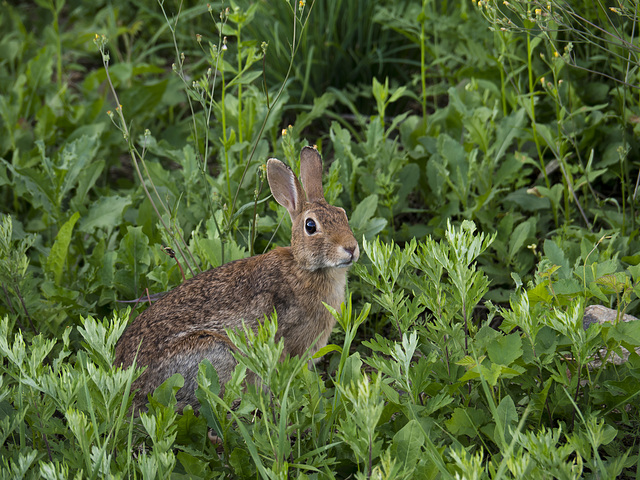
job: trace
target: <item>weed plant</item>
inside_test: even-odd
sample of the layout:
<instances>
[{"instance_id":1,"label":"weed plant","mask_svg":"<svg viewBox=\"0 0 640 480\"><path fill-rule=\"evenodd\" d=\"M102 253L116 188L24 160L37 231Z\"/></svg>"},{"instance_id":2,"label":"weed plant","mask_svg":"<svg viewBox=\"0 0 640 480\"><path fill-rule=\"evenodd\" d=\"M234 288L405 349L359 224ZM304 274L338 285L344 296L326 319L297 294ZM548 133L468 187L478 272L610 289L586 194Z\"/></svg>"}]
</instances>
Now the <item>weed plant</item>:
<instances>
[{"instance_id":1,"label":"weed plant","mask_svg":"<svg viewBox=\"0 0 640 480\"><path fill-rule=\"evenodd\" d=\"M3 6L0 63L0 478L636 478L639 462L640 322L622 322L622 315L640 313L640 263L637 214L637 4L627 0L606 8L599 3L456 1L354 2L114 2L104 5L60 0ZM184 379L172 376L149 397L148 410L137 418L130 414L131 385L142 370L113 367L113 348L129 321L152 299L202 270L288 243L290 226L266 189L263 163L276 155L295 169L301 145L317 144L328 164L324 191L329 202L345 207L364 255L352 271L347 304L334 313L338 327L310 370L307 358L280 358L275 314L257 330L229 331L239 364L222 397L214 365L200 364L196 405L177 413L175 395ZM615 322L584 326L584 309L595 302L617 311ZM262 379L260 388L243 384L249 370ZM609 361L628 352L625 363Z\"/></svg>"}]
</instances>

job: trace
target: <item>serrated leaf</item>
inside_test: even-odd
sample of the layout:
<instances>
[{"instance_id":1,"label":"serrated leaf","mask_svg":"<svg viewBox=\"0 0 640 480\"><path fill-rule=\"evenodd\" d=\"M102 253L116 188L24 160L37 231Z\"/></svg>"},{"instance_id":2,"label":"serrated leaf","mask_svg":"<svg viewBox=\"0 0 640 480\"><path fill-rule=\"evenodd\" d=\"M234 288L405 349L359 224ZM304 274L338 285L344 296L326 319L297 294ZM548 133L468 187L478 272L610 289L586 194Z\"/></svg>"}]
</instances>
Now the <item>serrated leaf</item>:
<instances>
[{"instance_id":1,"label":"serrated leaf","mask_svg":"<svg viewBox=\"0 0 640 480\"><path fill-rule=\"evenodd\" d=\"M522 347L522 340L519 333L513 333L508 335L499 337L492 342L487 348L487 352L490 360L495 364L506 366L511 365L515 360L521 356L523 352Z\"/></svg>"},{"instance_id":2,"label":"serrated leaf","mask_svg":"<svg viewBox=\"0 0 640 480\"><path fill-rule=\"evenodd\" d=\"M60 229L57 235L46 262L47 272L53 275L54 280L56 284L60 283L62 277L63 269L65 264L73 229L80 216L79 212L75 212L65 223Z\"/></svg>"},{"instance_id":3,"label":"serrated leaf","mask_svg":"<svg viewBox=\"0 0 640 480\"><path fill-rule=\"evenodd\" d=\"M570 264L563 251L554 241L547 239L544 243L544 255L555 265L560 267L558 274L560 278L570 278L572 274Z\"/></svg>"},{"instance_id":4,"label":"serrated leaf","mask_svg":"<svg viewBox=\"0 0 640 480\"><path fill-rule=\"evenodd\" d=\"M455 409L451 418L444 422L448 430L455 435L463 434L473 438L477 436L479 428L486 422L486 415L483 411L470 407L464 408L460 407Z\"/></svg>"}]
</instances>

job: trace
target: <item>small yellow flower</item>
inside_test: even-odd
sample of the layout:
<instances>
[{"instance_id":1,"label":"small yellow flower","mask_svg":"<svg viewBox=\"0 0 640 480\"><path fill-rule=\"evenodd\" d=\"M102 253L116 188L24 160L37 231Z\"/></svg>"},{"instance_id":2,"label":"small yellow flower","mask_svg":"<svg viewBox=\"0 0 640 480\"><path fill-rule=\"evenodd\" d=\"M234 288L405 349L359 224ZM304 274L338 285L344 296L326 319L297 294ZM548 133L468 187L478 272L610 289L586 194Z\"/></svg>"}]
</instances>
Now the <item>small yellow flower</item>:
<instances>
[{"instance_id":1,"label":"small yellow flower","mask_svg":"<svg viewBox=\"0 0 640 480\"><path fill-rule=\"evenodd\" d=\"M283 137L287 135L287 129L282 129L281 135L283 136Z\"/></svg>"},{"instance_id":2,"label":"small yellow flower","mask_svg":"<svg viewBox=\"0 0 640 480\"><path fill-rule=\"evenodd\" d=\"M538 8L539 9L535 9L535 11L536 15L540 15L542 14L542 10Z\"/></svg>"},{"instance_id":3,"label":"small yellow flower","mask_svg":"<svg viewBox=\"0 0 640 480\"><path fill-rule=\"evenodd\" d=\"M555 58L556 56L556 58L559 57L559 53L556 51L555 50L553 54Z\"/></svg>"},{"instance_id":4,"label":"small yellow flower","mask_svg":"<svg viewBox=\"0 0 640 480\"><path fill-rule=\"evenodd\" d=\"M299 3L299 9L302 10L304 8L306 1L304 0L300 0Z\"/></svg>"},{"instance_id":5,"label":"small yellow flower","mask_svg":"<svg viewBox=\"0 0 640 480\"><path fill-rule=\"evenodd\" d=\"M543 87L545 83L545 79L543 76L540 80L540 82L542 85Z\"/></svg>"}]
</instances>

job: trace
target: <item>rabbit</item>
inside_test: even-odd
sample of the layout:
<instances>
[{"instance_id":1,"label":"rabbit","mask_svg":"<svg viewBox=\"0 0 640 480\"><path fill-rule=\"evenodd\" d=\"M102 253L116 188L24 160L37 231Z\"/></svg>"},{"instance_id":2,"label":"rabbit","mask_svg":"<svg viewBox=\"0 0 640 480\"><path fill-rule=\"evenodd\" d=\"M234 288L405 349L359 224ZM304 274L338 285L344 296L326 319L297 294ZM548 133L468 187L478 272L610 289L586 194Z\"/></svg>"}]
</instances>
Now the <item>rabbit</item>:
<instances>
[{"instance_id":1,"label":"rabbit","mask_svg":"<svg viewBox=\"0 0 640 480\"><path fill-rule=\"evenodd\" d=\"M132 386L137 390L133 406L136 410L144 408L147 395L173 374L180 373L185 379L184 387L177 394L177 409L181 410L187 405L200 408L195 396L198 366L203 359L208 359L217 371L222 387L230 378L237 362L232 355L233 346L224 329L240 328L243 321L254 330L263 317L277 311L278 325L276 341L283 337L284 355L302 355L309 350L312 355L326 345L336 320L323 304L323 301L339 311L345 296L348 269L359 259L359 245L350 228L344 209L330 205L325 201L322 184L322 160L315 147L304 147L300 153L301 184L291 169L274 157L267 161L267 179L275 200L288 211L292 222L291 246L276 248L264 254L234 261L199 274L169 292L143 312L127 328L115 347L115 364L125 367L134 363L147 368Z\"/></svg>"}]
</instances>

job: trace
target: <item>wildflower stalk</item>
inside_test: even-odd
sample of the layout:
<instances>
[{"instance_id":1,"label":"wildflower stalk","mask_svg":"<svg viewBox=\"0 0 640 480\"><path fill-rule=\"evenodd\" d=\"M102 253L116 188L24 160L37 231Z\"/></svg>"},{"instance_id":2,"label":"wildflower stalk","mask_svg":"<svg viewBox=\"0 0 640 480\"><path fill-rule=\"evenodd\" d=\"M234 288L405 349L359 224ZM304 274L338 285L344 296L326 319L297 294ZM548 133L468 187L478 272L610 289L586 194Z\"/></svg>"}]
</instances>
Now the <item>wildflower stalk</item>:
<instances>
[{"instance_id":1,"label":"wildflower stalk","mask_svg":"<svg viewBox=\"0 0 640 480\"><path fill-rule=\"evenodd\" d=\"M195 275L184 249L188 251L192 261L194 261L193 257L187 246L186 242L181 235L177 235L174 229L168 227L163 219L147 186L138 161L138 156L144 163L133 142L123 112L122 106L119 102L119 98L110 76L109 69L109 65L110 57L105 48L107 41L106 36L95 34L94 43L98 46L102 59L109 88L118 106L115 110L115 115L117 115L118 123L114 119L114 115L112 111L107 112L114 124L122 133L124 138L127 143L130 156L143 190L163 227L173 241L174 245L184 260L192 275ZM157 199L167 214L171 213L155 188L145 164L144 166L145 171L153 186Z\"/></svg>"}]
</instances>

